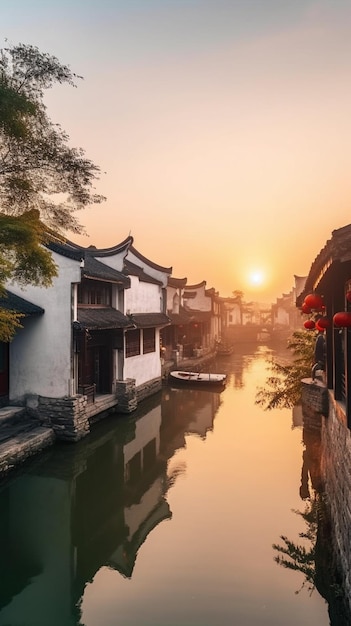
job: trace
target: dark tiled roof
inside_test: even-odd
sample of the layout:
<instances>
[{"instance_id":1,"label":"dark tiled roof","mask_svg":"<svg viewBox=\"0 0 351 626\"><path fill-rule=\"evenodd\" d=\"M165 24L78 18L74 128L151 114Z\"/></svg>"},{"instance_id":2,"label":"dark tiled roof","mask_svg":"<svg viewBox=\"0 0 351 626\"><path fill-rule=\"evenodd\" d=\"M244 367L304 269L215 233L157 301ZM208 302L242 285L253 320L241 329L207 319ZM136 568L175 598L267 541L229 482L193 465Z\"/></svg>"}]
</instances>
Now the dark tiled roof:
<instances>
[{"instance_id":1,"label":"dark tiled roof","mask_svg":"<svg viewBox=\"0 0 351 626\"><path fill-rule=\"evenodd\" d=\"M126 316L119 311L111 307L101 307L97 308L89 307L83 307L79 306L77 314L78 320L82 325L90 330L105 329L111 329L130 328L134 327L133 322Z\"/></svg>"},{"instance_id":2,"label":"dark tiled roof","mask_svg":"<svg viewBox=\"0 0 351 626\"><path fill-rule=\"evenodd\" d=\"M48 242L47 247L53 251L64 256L78 260L82 260L85 256L106 257L111 256L127 249L133 242L133 237L127 237L124 241L109 248L99 249L92 245L86 247L80 246L66 239L63 241L55 240Z\"/></svg>"},{"instance_id":3,"label":"dark tiled roof","mask_svg":"<svg viewBox=\"0 0 351 626\"><path fill-rule=\"evenodd\" d=\"M182 278L178 279L174 277L170 276L168 279L168 284L170 287L179 288L185 287L185 286L187 282L187 278Z\"/></svg>"},{"instance_id":4,"label":"dark tiled roof","mask_svg":"<svg viewBox=\"0 0 351 626\"><path fill-rule=\"evenodd\" d=\"M197 289L201 287L205 287L206 286L206 282L204 279L203 281L197 284L189 285L187 285L187 289L190 290L192 290Z\"/></svg>"},{"instance_id":5,"label":"dark tiled roof","mask_svg":"<svg viewBox=\"0 0 351 626\"><path fill-rule=\"evenodd\" d=\"M130 280L122 273L116 270L97 260L93 257L89 255L86 255L84 263L84 267L82 270L82 275L87 278L92 278L102 280L119 284L123 284L124 286L129 287L130 285Z\"/></svg>"},{"instance_id":6,"label":"dark tiled roof","mask_svg":"<svg viewBox=\"0 0 351 626\"><path fill-rule=\"evenodd\" d=\"M192 314L191 315L191 322L200 322L207 321L211 319L212 315L211 311L204 311L196 310L190 311L188 308L188 313Z\"/></svg>"},{"instance_id":7,"label":"dark tiled roof","mask_svg":"<svg viewBox=\"0 0 351 626\"><path fill-rule=\"evenodd\" d=\"M133 253L138 259L154 268L155 269L159 271L171 274L172 270L172 266L167 268L159 265L150 260L137 251L133 245L131 245L129 249L131 253Z\"/></svg>"},{"instance_id":8,"label":"dark tiled roof","mask_svg":"<svg viewBox=\"0 0 351 626\"><path fill-rule=\"evenodd\" d=\"M125 259L123 272L127 275L137 276L141 282L151 283L153 284L162 285L162 283L155 278L145 273L142 268Z\"/></svg>"},{"instance_id":9,"label":"dark tiled roof","mask_svg":"<svg viewBox=\"0 0 351 626\"><path fill-rule=\"evenodd\" d=\"M184 291L183 297L185 298L183 299L192 299L196 297L196 292L194 291Z\"/></svg>"},{"instance_id":10,"label":"dark tiled roof","mask_svg":"<svg viewBox=\"0 0 351 626\"><path fill-rule=\"evenodd\" d=\"M179 311L179 313L173 313L169 311L168 313L168 317L170 318L172 325L182 325L190 323L192 320L192 314L188 311L183 308L185 307L180 306Z\"/></svg>"},{"instance_id":11,"label":"dark tiled roof","mask_svg":"<svg viewBox=\"0 0 351 626\"><path fill-rule=\"evenodd\" d=\"M215 288L210 288L205 290L205 295L208 296L213 297L218 296L218 292L216 292Z\"/></svg>"},{"instance_id":12,"label":"dark tiled roof","mask_svg":"<svg viewBox=\"0 0 351 626\"><path fill-rule=\"evenodd\" d=\"M99 249L92 245L86 248L90 253L97 257L101 257L112 256L126 250L130 247L133 242L133 236L128 236L125 240L111 247L107 248Z\"/></svg>"},{"instance_id":13,"label":"dark tiled roof","mask_svg":"<svg viewBox=\"0 0 351 626\"><path fill-rule=\"evenodd\" d=\"M20 313L26 316L41 315L44 313L44 309L18 296L7 290L6 291L6 297L4 296L0 297L0 308Z\"/></svg>"},{"instance_id":14,"label":"dark tiled roof","mask_svg":"<svg viewBox=\"0 0 351 626\"><path fill-rule=\"evenodd\" d=\"M142 313L130 315L130 318L138 328L149 327L164 326L170 324L170 320L168 316L162 313Z\"/></svg>"},{"instance_id":15,"label":"dark tiled roof","mask_svg":"<svg viewBox=\"0 0 351 626\"><path fill-rule=\"evenodd\" d=\"M84 249L72 243L67 241L63 243L56 241L51 241L46 244L47 248L56 253L69 258L79 261L84 258Z\"/></svg>"},{"instance_id":16,"label":"dark tiled roof","mask_svg":"<svg viewBox=\"0 0 351 626\"><path fill-rule=\"evenodd\" d=\"M332 264L337 261L344 262L351 260L351 224L333 231L331 239L327 241L324 247L319 253L312 264L303 289L296 299L297 306L301 305L304 298L309 292L313 292L317 289L320 282L328 271Z\"/></svg>"}]
</instances>

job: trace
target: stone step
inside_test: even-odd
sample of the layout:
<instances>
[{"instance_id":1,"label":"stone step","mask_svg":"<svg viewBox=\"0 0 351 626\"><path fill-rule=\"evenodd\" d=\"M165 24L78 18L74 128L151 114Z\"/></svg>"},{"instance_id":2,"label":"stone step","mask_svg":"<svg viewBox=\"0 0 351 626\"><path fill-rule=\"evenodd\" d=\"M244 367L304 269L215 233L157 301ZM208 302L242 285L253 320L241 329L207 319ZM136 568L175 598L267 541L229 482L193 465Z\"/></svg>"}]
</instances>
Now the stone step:
<instances>
[{"instance_id":1,"label":"stone step","mask_svg":"<svg viewBox=\"0 0 351 626\"><path fill-rule=\"evenodd\" d=\"M0 424L0 444L7 440L15 437L21 433L31 430L41 424L35 422L29 418L24 416L20 421L7 420Z\"/></svg>"},{"instance_id":2,"label":"stone step","mask_svg":"<svg viewBox=\"0 0 351 626\"><path fill-rule=\"evenodd\" d=\"M40 452L55 442L55 435L53 429L42 426L32 426L27 430L22 430L19 424L18 432L13 432L13 436L0 444L0 475L4 475L10 470L16 467L30 457Z\"/></svg>"},{"instance_id":3,"label":"stone step","mask_svg":"<svg viewBox=\"0 0 351 626\"><path fill-rule=\"evenodd\" d=\"M19 420L23 416L26 414L26 409L20 405L20 407L16 406L6 406L0 408L0 428L4 424L8 422L15 422Z\"/></svg>"}]
</instances>

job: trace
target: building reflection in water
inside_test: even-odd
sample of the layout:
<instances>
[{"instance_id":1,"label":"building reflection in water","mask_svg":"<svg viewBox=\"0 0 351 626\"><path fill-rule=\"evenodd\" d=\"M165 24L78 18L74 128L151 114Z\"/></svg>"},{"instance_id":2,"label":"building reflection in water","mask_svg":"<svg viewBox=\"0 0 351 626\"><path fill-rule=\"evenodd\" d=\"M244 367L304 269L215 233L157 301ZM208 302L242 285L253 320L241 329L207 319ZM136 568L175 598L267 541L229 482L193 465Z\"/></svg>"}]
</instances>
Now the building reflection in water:
<instances>
[{"instance_id":1,"label":"building reflection in water","mask_svg":"<svg viewBox=\"0 0 351 626\"><path fill-rule=\"evenodd\" d=\"M6 484L0 492L1 525L0 542L1 555L0 626L11 624L75 626L80 623L80 603L85 586L103 565L117 570L123 577L131 577L140 547L154 528L163 521L171 519L172 515L167 499L167 494L179 475L187 469L177 461L176 451L186 445L186 434L192 434L204 438L213 427L214 419L221 401L218 393L168 388L144 403L143 408L131 417L118 417L118 422L109 419L96 425L94 434L74 446L62 444L28 466L27 471Z\"/></svg>"},{"instance_id":2,"label":"building reflection in water","mask_svg":"<svg viewBox=\"0 0 351 626\"><path fill-rule=\"evenodd\" d=\"M300 542L296 543L284 535L280 536L281 544L272 544L276 554L274 560L283 568L300 571L304 577L300 590L306 587L311 594L316 589L327 602L330 626L344 626L351 623L351 616L348 609L348 603L344 601L340 585L341 580L337 561L332 549L330 512L325 497L321 472L322 452L321 434L322 422L322 415L307 407L294 407L293 412L293 428L302 426L302 438L304 446L302 457L301 479L299 492L300 498L306 503L303 511L292 511L303 519L306 525L306 531L299 534Z\"/></svg>"}]
</instances>

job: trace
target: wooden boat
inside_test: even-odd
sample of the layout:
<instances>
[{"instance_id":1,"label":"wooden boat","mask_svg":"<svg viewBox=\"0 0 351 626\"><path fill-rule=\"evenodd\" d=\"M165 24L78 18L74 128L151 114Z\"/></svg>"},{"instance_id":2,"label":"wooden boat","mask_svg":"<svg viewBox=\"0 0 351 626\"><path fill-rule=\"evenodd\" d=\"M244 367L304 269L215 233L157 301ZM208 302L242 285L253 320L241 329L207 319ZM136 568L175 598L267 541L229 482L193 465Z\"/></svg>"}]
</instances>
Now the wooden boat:
<instances>
[{"instance_id":1,"label":"wooden boat","mask_svg":"<svg viewBox=\"0 0 351 626\"><path fill-rule=\"evenodd\" d=\"M187 386L223 388L225 385L227 376L225 374L213 373L193 372L174 370L169 373L169 381L173 384L183 385Z\"/></svg>"}]
</instances>

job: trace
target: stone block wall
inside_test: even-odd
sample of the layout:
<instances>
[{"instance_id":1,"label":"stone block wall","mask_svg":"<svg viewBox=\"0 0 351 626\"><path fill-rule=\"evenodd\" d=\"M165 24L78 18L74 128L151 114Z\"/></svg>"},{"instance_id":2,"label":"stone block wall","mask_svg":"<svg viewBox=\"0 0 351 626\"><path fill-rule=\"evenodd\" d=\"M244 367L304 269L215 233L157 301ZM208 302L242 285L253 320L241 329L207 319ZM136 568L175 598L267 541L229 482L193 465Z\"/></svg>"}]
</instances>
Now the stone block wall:
<instances>
[{"instance_id":1,"label":"stone block wall","mask_svg":"<svg viewBox=\"0 0 351 626\"><path fill-rule=\"evenodd\" d=\"M332 524L333 544L340 561L343 580L343 587L348 597L351 611L351 435L346 423L346 418L341 406L336 402L330 393L329 411L327 419L323 418L321 438L322 442L321 470L328 502Z\"/></svg>"},{"instance_id":2,"label":"stone block wall","mask_svg":"<svg viewBox=\"0 0 351 626\"><path fill-rule=\"evenodd\" d=\"M87 435L90 431L89 421L86 408L87 402L87 397L83 395L78 395L73 397L53 398L39 397L37 410L42 423L46 424L52 427L56 435L57 439L71 441L75 442Z\"/></svg>"},{"instance_id":3,"label":"stone block wall","mask_svg":"<svg viewBox=\"0 0 351 626\"><path fill-rule=\"evenodd\" d=\"M137 387L136 391L137 397L137 401L138 403L161 390L162 386L162 378L156 378L143 384Z\"/></svg>"},{"instance_id":4,"label":"stone block wall","mask_svg":"<svg viewBox=\"0 0 351 626\"><path fill-rule=\"evenodd\" d=\"M135 379L130 378L123 381L116 381L115 391L117 399L117 411L121 413L130 413L136 410L138 402L136 390Z\"/></svg>"},{"instance_id":5,"label":"stone block wall","mask_svg":"<svg viewBox=\"0 0 351 626\"><path fill-rule=\"evenodd\" d=\"M309 407L313 410L327 417L329 410L329 400L328 391L324 384L316 379L314 380L311 378L307 378L302 380L302 405L305 405Z\"/></svg>"}]
</instances>

